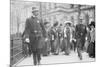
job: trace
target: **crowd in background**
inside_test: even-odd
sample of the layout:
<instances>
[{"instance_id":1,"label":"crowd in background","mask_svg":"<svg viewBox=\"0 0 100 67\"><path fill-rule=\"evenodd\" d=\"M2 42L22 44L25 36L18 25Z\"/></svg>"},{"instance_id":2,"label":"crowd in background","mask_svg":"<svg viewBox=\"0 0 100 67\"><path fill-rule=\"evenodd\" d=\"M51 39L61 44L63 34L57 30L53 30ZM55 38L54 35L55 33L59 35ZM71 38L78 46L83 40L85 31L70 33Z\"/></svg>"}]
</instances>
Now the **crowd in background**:
<instances>
[{"instance_id":1,"label":"crowd in background","mask_svg":"<svg viewBox=\"0 0 100 67\"><path fill-rule=\"evenodd\" d=\"M95 48L95 22L93 21L91 21L91 23L87 25L82 24L82 22L80 22L80 24L75 25L77 26L73 25L73 23L69 21L65 21L64 24L64 26L61 24L58 26L58 22L55 22L52 27L48 30L45 29L47 28L46 25L48 24L44 23L44 24L46 35L46 40L42 40L44 41L43 45L42 52L41 52L43 56L47 56L51 54L55 55L59 55L60 52L64 52L65 55L69 55L71 51L76 51L80 54L78 55L81 55L81 51L84 51L88 53L90 57L95 57L95 50L94 52ZM27 46L27 49L25 48L26 55L29 55L27 54L31 55L31 49L29 43L25 43L27 44L26 48ZM79 49L76 48L80 47L79 48ZM81 56L80 60L82 58ZM81 28L84 27L86 28ZM63 26L63 28L61 27Z\"/></svg>"},{"instance_id":2,"label":"crowd in background","mask_svg":"<svg viewBox=\"0 0 100 67\"><path fill-rule=\"evenodd\" d=\"M30 18L26 19L25 30L23 33L22 38L23 36L23 45L24 53L26 56L27 57L28 55L31 56L31 53L33 55L34 65L40 64L41 56L41 55L46 56L51 55L49 54L58 55L62 52L64 52L64 55L70 55L71 51L77 52L79 59L81 60L83 59L82 54L82 52L87 52L89 56L90 57L94 58L95 56L95 22L93 21L92 20L90 24L85 24L83 23L83 19L79 19L78 24L74 25L73 22L69 21L65 21L64 24L59 24L59 22L58 21L54 22L53 26L51 26L48 30L48 22L43 22L41 18L38 18L39 13L39 9L38 11L34 6L32 9L32 11L33 15ZM51 23L50 21L49 23Z\"/></svg>"}]
</instances>

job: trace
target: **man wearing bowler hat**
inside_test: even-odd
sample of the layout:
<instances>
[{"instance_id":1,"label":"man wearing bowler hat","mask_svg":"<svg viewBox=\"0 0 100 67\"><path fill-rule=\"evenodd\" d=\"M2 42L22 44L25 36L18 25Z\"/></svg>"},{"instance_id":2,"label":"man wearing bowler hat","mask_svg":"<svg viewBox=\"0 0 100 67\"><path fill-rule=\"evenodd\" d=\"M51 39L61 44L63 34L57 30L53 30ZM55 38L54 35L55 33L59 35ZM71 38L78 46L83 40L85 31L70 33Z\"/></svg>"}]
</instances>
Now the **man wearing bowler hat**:
<instances>
[{"instance_id":1,"label":"man wearing bowler hat","mask_svg":"<svg viewBox=\"0 0 100 67\"><path fill-rule=\"evenodd\" d=\"M39 64L38 65L40 64L41 56L41 50L43 43L41 40L44 40L42 39L45 33L44 32L45 30L41 20L38 18L39 14L39 10L37 8L33 7L32 8L32 16L30 18L26 19L26 23L25 30L26 34L30 35L29 36L27 39L28 42L30 42L32 52L33 56L33 57L34 62L33 60L34 64L35 65Z\"/></svg>"}]
</instances>

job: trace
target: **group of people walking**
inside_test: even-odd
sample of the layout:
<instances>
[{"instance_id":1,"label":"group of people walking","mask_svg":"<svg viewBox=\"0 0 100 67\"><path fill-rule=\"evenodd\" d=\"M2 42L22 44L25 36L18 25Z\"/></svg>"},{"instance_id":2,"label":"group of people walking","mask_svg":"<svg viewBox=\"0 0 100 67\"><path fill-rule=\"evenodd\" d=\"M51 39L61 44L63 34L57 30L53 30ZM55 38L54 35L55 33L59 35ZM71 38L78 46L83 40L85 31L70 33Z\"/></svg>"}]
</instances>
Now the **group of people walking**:
<instances>
[{"instance_id":1,"label":"group of people walking","mask_svg":"<svg viewBox=\"0 0 100 67\"><path fill-rule=\"evenodd\" d=\"M60 52L64 52L65 55L69 55L72 50L75 51L77 51L79 59L82 60L82 51L86 51L89 55L91 57L95 57L95 22L91 22L91 24L87 25L82 24L81 20L80 23L75 26L68 22L65 22L64 26L61 23L58 28L57 24L58 26L58 22L54 23L54 25L47 31L45 27L47 25L43 24L43 20L38 18L39 11L35 8L33 6L32 11L33 15L30 18L26 19L25 31L24 31L23 35L24 43L24 47L26 43L28 45L27 48L23 48L26 49L28 48L28 51L29 55L33 54L34 65L40 64L41 56L42 55L46 56L50 54L59 55ZM61 27L63 26L63 28Z\"/></svg>"}]
</instances>

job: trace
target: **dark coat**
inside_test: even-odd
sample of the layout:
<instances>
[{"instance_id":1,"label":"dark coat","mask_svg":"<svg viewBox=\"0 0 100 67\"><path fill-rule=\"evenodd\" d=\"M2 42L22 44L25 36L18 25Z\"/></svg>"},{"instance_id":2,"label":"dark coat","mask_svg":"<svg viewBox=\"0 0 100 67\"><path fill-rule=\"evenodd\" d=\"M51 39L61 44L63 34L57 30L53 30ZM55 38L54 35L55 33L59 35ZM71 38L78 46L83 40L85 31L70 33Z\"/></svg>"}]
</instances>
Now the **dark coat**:
<instances>
[{"instance_id":1,"label":"dark coat","mask_svg":"<svg viewBox=\"0 0 100 67\"><path fill-rule=\"evenodd\" d=\"M53 40L55 40L57 37L56 31L53 29L51 29L50 32L50 39ZM52 36L53 36L53 37L52 38ZM54 38L55 39L53 39L53 38Z\"/></svg>"},{"instance_id":2,"label":"dark coat","mask_svg":"<svg viewBox=\"0 0 100 67\"><path fill-rule=\"evenodd\" d=\"M63 43L64 41L63 46L65 50L66 50L70 48L70 28L68 27L66 27L66 31L64 32L67 32L62 34L64 34L63 38L64 36ZM66 34L66 38L65 36Z\"/></svg>"},{"instance_id":3,"label":"dark coat","mask_svg":"<svg viewBox=\"0 0 100 67\"><path fill-rule=\"evenodd\" d=\"M89 57L94 57L95 59L95 42L91 42L88 47L87 52L89 55Z\"/></svg>"},{"instance_id":4,"label":"dark coat","mask_svg":"<svg viewBox=\"0 0 100 67\"><path fill-rule=\"evenodd\" d=\"M79 38L85 38L87 31L86 30L86 26L82 24L80 24L76 25L75 33L76 31L75 35L76 39Z\"/></svg>"},{"instance_id":5,"label":"dark coat","mask_svg":"<svg viewBox=\"0 0 100 67\"><path fill-rule=\"evenodd\" d=\"M79 25L76 25L75 33L75 37L77 41L77 47L84 49L83 48L85 42L85 38L87 33L86 28L86 26L82 24L77 24Z\"/></svg>"},{"instance_id":6,"label":"dark coat","mask_svg":"<svg viewBox=\"0 0 100 67\"><path fill-rule=\"evenodd\" d=\"M26 22L25 30L25 34L28 34L29 36L30 44L33 51L37 49L41 49L44 43L43 35L44 36L43 34L45 33L45 29L42 27L44 27L42 23L42 21L35 17L31 17L27 19ZM36 33L36 31L37 31L37 32Z\"/></svg>"}]
</instances>

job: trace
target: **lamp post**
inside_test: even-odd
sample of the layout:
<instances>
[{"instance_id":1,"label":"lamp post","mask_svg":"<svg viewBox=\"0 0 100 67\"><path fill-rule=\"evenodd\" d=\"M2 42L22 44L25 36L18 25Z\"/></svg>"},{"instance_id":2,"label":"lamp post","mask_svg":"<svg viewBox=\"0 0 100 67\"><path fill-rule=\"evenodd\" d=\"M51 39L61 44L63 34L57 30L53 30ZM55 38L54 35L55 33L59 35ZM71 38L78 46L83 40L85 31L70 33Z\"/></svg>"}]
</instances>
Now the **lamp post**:
<instances>
[{"instance_id":1,"label":"lamp post","mask_svg":"<svg viewBox=\"0 0 100 67\"><path fill-rule=\"evenodd\" d=\"M80 10L81 5L78 5L78 23L80 23L80 19L81 9Z\"/></svg>"},{"instance_id":2,"label":"lamp post","mask_svg":"<svg viewBox=\"0 0 100 67\"><path fill-rule=\"evenodd\" d=\"M40 19L42 22L42 4L43 3L39 2L39 6L40 12L39 11L40 15Z\"/></svg>"}]
</instances>

